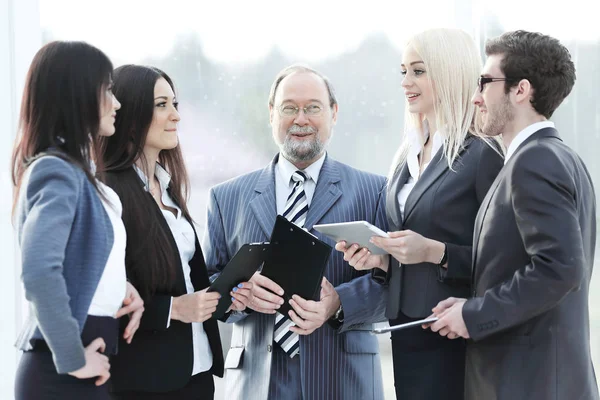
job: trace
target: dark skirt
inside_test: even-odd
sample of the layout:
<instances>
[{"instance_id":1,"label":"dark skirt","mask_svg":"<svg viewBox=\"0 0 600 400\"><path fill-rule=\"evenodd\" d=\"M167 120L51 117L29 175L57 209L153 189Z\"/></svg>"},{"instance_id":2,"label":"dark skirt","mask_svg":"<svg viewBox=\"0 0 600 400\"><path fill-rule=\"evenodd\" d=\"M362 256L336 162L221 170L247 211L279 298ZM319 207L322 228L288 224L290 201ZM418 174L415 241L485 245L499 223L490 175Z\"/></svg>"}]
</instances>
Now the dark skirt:
<instances>
[{"instance_id":1,"label":"dark skirt","mask_svg":"<svg viewBox=\"0 0 600 400\"><path fill-rule=\"evenodd\" d=\"M420 326L392 332L391 337L396 396L398 400L412 399L429 400L464 400L464 380L466 345L464 339L457 339L451 340L429 330L423 330ZM398 319L390 321L390 325L400 324L420 319L407 317L401 313Z\"/></svg>"},{"instance_id":2,"label":"dark skirt","mask_svg":"<svg viewBox=\"0 0 600 400\"><path fill-rule=\"evenodd\" d=\"M79 379L67 374L61 374L57 373L53 360L51 351L43 340L34 340L32 350L24 352L20 360L15 379L15 400L110 400L108 384L96 387L95 383L97 378ZM117 350L118 334L118 322L114 318L104 317L88 316L82 335L82 342L85 347L98 337L102 337L106 344L106 355L114 354Z\"/></svg>"},{"instance_id":3,"label":"dark skirt","mask_svg":"<svg viewBox=\"0 0 600 400\"><path fill-rule=\"evenodd\" d=\"M133 391L124 391L116 393L112 393L113 400L214 400L214 380L211 372L207 371L195 375L191 377L187 385L180 389L174 391L162 393L157 393Z\"/></svg>"}]
</instances>

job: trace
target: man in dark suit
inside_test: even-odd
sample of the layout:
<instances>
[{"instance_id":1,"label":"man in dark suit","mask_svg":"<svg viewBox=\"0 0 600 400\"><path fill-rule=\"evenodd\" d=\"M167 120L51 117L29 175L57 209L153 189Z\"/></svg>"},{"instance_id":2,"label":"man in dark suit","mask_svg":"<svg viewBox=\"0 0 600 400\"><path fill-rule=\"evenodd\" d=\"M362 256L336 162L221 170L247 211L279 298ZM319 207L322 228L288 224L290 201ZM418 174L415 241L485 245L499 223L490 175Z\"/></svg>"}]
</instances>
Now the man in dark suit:
<instances>
[{"instance_id":1,"label":"man in dark suit","mask_svg":"<svg viewBox=\"0 0 600 400\"><path fill-rule=\"evenodd\" d=\"M594 259L596 228L595 195L589 173L579 156L562 142L553 124L547 120L572 89L575 79L575 70L568 50L555 39L538 33L518 31L506 33L486 44L487 61L479 83L480 88L473 100L482 113L482 133L492 136L501 134L507 150L505 164L482 204L475 223L473 251L473 299L450 298L439 303L433 311L440 318L430 329L452 338L460 336L468 339L465 386L466 399L599 399L598 390L590 353L588 294Z\"/></svg>"}]
</instances>

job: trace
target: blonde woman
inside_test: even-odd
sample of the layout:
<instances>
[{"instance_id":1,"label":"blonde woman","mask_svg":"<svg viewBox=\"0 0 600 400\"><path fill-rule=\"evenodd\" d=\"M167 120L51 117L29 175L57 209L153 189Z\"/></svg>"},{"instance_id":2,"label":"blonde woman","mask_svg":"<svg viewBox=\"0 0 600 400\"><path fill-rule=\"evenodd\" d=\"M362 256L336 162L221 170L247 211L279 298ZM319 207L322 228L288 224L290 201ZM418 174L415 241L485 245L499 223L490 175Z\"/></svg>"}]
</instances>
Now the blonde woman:
<instances>
[{"instance_id":1,"label":"blonde woman","mask_svg":"<svg viewBox=\"0 0 600 400\"><path fill-rule=\"evenodd\" d=\"M401 67L404 77L402 85L406 98L407 131L390 170L387 192L387 215L390 228L390 238L372 238L373 243L387 251L391 256L375 256L355 244L340 242L335 248L345 253L345 258L355 269L374 269L373 279L382 278L390 287L386 314L392 325L426 318L438 302L449 297L468 297L470 292L472 239L475 218L481 202L503 164L502 158L492 142L487 143L473 134L476 112L470 100L475 91L481 66L480 55L471 37L463 31L452 29L433 29L416 35L410 39L404 51ZM392 342L396 393L398 399L463 399L465 344L460 340L450 340L428 330L416 328L392 332Z\"/></svg>"}]
</instances>

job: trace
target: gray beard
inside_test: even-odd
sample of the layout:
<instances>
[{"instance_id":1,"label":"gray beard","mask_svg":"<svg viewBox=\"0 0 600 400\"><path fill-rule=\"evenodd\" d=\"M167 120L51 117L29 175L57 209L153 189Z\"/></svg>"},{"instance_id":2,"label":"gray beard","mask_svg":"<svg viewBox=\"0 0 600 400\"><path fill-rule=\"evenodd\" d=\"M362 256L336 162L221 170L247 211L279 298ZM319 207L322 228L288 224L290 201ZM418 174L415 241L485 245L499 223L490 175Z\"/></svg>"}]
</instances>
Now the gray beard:
<instances>
[{"instance_id":1,"label":"gray beard","mask_svg":"<svg viewBox=\"0 0 600 400\"><path fill-rule=\"evenodd\" d=\"M288 130L284 142L279 145L281 152L285 158L292 162L304 162L312 160L322 153L326 145L318 140L315 129L309 126L301 127L297 125L293 125ZM291 134L295 133L313 133L315 134L310 141L297 141L292 139Z\"/></svg>"}]
</instances>

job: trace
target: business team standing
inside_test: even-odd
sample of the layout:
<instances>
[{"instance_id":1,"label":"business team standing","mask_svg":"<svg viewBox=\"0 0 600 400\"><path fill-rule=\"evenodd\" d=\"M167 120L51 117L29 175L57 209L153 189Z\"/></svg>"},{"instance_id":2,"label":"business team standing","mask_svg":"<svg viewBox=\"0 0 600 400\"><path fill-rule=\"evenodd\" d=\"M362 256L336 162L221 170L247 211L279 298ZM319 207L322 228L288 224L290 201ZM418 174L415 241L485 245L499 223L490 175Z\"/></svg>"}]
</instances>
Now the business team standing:
<instances>
[{"instance_id":1,"label":"business team standing","mask_svg":"<svg viewBox=\"0 0 600 400\"><path fill-rule=\"evenodd\" d=\"M282 70L273 84L269 101L270 120L280 152L267 167L211 188L203 256L186 203L187 176L177 137L178 110L172 80L157 68L128 65L114 71L115 89L124 106L114 121L120 105L111 91L112 64L100 50L81 42L54 42L41 48L30 67L22 108L20 133L13 157L14 213L22 256L22 277L31 312L16 344L23 350L15 386L16 399L123 399L214 398L213 376L226 372L227 397L264 399L383 398L377 341L365 331L386 316L393 325L427 317L432 311L441 319L430 326L391 333L397 398L504 399L522 396L535 399L599 398L589 347L588 293L595 250L595 195L589 174L580 158L562 142L552 123L547 121L572 88L576 76L567 49L548 36L522 31L508 33L486 44L488 59L472 102L470 98L481 67L476 46L466 32L434 28L410 38L401 63L408 118L413 121L391 166L387 187L383 178L353 169L330 158L325 150L339 107L331 83L317 71L297 65ZM315 223L367 220L390 231L390 237L371 239L391 256L375 256L354 244L339 242L326 269L319 302L293 296L287 316L277 312L283 300L280 286L258 273L234 292L228 322L235 322L230 351L224 364L214 313L219 295L206 292L210 275L216 276L244 243L268 240L276 214L284 214L309 231ZM475 126L488 136L502 135L507 151L504 162L496 141L475 136ZM306 205L302 208L289 208L290 197Z\"/></svg>"}]
</instances>

